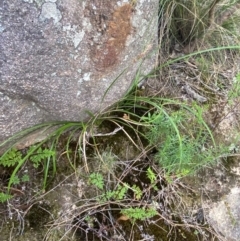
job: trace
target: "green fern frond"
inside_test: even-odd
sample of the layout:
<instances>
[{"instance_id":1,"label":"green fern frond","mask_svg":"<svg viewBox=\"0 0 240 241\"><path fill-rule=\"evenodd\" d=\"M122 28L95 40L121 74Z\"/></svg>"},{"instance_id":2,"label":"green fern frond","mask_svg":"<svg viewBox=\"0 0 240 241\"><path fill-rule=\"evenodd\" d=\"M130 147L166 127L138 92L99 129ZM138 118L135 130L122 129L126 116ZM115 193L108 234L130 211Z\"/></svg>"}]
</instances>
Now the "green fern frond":
<instances>
[{"instance_id":1,"label":"green fern frond","mask_svg":"<svg viewBox=\"0 0 240 241\"><path fill-rule=\"evenodd\" d=\"M138 220L143 220L141 221L154 217L156 214L157 216L157 212L156 209L152 208L147 209L143 208L135 207L137 208L129 207L131 208L123 209L121 212L122 214L126 216L134 222Z\"/></svg>"},{"instance_id":2,"label":"green fern frond","mask_svg":"<svg viewBox=\"0 0 240 241\"><path fill-rule=\"evenodd\" d=\"M118 200L122 200L124 199L129 188L128 185L123 185L125 186L119 185L117 188L117 190L108 190L104 196L103 195L103 200L108 200L112 199L116 200L120 201Z\"/></svg>"},{"instance_id":3,"label":"green fern frond","mask_svg":"<svg viewBox=\"0 0 240 241\"><path fill-rule=\"evenodd\" d=\"M152 185L156 180L156 176L150 167L148 167L147 171L146 175L147 173L147 176L151 183Z\"/></svg>"},{"instance_id":4,"label":"green fern frond","mask_svg":"<svg viewBox=\"0 0 240 241\"><path fill-rule=\"evenodd\" d=\"M129 187L127 184L123 186L118 186L116 191L115 192L114 198L117 200L121 200L124 199L125 196L129 188Z\"/></svg>"},{"instance_id":5,"label":"green fern frond","mask_svg":"<svg viewBox=\"0 0 240 241\"><path fill-rule=\"evenodd\" d=\"M92 173L91 175L90 173L89 179L89 183L95 186L101 190L103 190L104 184L103 176L99 173Z\"/></svg>"},{"instance_id":6,"label":"green fern frond","mask_svg":"<svg viewBox=\"0 0 240 241\"><path fill-rule=\"evenodd\" d=\"M7 194L2 192L0 192L0 202L3 203L10 199L11 197L12 199L12 195Z\"/></svg>"},{"instance_id":7,"label":"green fern frond","mask_svg":"<svg viewBox=\"0 0 240 241\"><path fill-rule=\"evenodd\" d=\"M47 148L43 149L41 147L37 149L37 151L30 156L30 160L32 161L34 167L37 168L42 160L46 159L51 158L56 155L55 151L48 149ZM30 153L31 151L31 150L35 148L35 146L32 146L29 150Z\"/></svg>"},{"instance_id":8,"label":"green fern frond","mask_svg":"<svg viewBox=\"0 0 240 241\"><path fill-rule=\"evenodd\" d=\"M22 156L21 152L13 148L13 149L10 150L3 155L0 159L0 165L3 165L5 167L9 167L14 166L22 160Z\"/></svg>"},{"instance_id":9,"label":"green fern frond","mask_svg":"<svg viewBox=\"0 0 240 241\"><path fill-rule=\"evenodd\" d=\"M132 189L134 193L135 198L136 200L140 200L143 194L142 190L137 186L134 184L132 187Z\"/></svg>"}]
</instances>

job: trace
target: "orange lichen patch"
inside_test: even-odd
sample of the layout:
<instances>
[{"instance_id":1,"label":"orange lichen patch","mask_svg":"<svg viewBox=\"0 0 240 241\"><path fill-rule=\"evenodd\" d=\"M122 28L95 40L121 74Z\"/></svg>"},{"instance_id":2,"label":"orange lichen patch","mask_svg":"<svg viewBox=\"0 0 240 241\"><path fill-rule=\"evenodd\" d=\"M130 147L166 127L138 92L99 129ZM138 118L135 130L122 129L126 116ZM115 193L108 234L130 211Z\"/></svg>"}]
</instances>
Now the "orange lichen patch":
<instances>
[{"instance_id":1,"label":"orange lichen patch","mask_svg":"<svg viewBox=\"0 0 240 241\"><path fill-rule=\"evenodd\" d=\"M121 7L120 7L113 13L113 17L112 21L109 22L108 29L108 33L110 37L108 41L111 45L115 46L115 47L118 53L119 52L125 47L125 43L128 36L131 32L131 23L132 5L130 4L126 4Z\"/></svg>"},{"instance_id":2,"label":"orange lichen patch","mask_svg":"<svg viewBox=\"0 0 240 241\"><path fill-rule=\"evenodd\" d=\"M97 69L101 69L109 67L113 65L117 62L118 56L123 49L124 49L127 38L131 33L132 26L131 23L131 18L133 7L131 4L124 4L123 6L119 7L113 12L111 20L108 22L107 27L106 35L107 35L106 41L102 45L102 46L95 49L94 53L93 60Z\"/></svg>"}]
</instances>

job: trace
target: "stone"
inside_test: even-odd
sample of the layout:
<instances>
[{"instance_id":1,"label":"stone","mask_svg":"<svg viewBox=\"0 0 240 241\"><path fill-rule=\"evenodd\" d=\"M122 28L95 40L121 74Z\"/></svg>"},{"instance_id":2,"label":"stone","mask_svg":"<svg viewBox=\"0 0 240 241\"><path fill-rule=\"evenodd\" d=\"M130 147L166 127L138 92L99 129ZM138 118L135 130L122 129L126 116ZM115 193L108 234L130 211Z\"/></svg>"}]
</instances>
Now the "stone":
<instances>
[{"instance_id":1,"label":"stone","mask_svg":"<svg viewBox=\"0 0 240 241\"><path fill-rule=\"evenodd\" d=\"M233 187L228 195L227 195L220 201L214 204L211 210L210 210L208 219L209 223L213 226L216 231L224 235L225 239L229 241L236 241L240 240L240 205L239 207L240 199L240 188L238 187Z\"/></svg>"},{"instance_id":2,"label":"stone","mask_svg":"<svg viewBox=\"0 0 240 241\"><path fill-rule=\"evenodd\" d=\"M158 0L121 1L113 0L96 1L91 0L1 0L0 5L0 142L22 130L37 124L55 121L83 121L89 118L89 112L95 114L107 108L124 96L132 84L137 73L141 76L148 74L154 67L157 61L158 48L157 44L158 12Z\"/></svg>"}]
</instances>

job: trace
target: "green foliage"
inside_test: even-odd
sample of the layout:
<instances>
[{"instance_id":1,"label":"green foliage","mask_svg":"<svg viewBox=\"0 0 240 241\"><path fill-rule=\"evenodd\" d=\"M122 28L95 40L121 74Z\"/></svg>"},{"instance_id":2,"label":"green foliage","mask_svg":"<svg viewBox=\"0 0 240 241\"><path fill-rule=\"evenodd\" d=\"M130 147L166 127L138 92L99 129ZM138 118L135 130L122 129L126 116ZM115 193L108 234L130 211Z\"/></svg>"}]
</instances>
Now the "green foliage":
<instances>
[{"instance_id":1,"label":"green foliage","mask_svg":"<svg viewBox=\"0 0 240 241\"><path fill-rule=\"evenodd\" d=\"M32 146L28 149L27 156L30 152L29 159L33 164L34 167L37 168L41 162L42 160L53 157L55 155L55 151L45 148L46 149L42 149L42 147L40 147L36 149L36 146ZM0 159L0 165L2 165L5 167L9 167L14 166L21 162L23 160L23 156L22 153L14 148L12 150L11 148L8 152L4 153Z\"/></svg>"},{"instance_id":2,"label":"green foliage","mask_svg":"<svg viewBox=\"0 0 240 241\"><path fill-rule=\"evenodd\" d=\"M212 143L212 134L203 120L202 115L202 109L195 105L193 109L182 109L174 111L167 115L163 112L155 113L147 118L152 122L152 126L149 130L146 135L151 145L155 145L158 150L158 153L155 157L156 161L169 173L174 173L180 176L184 176L192 173L207 164L213 162L216 157L216 152L217 150ZM150 180L153 181L154 175L148 169L147 175ZM206 143L209 143L210 148L206 148Z\"/></svg>"},{"instance_id":3,"label":"green foliage","mask_svg":"<svg viewBox=\"0 0 240 241\"><path fill-rule=\"evenodd\" d=\"M44 160L47 160L47 164L44 168L44 185L45 187L45 182L47 178L48 174L49 163L50 159L55 159L56 154L54 150L46 148L43 149L40 145L36 146L31 146L27 151L26 155L24 155L19 151L14 148L11 149L4 153L0 158L0 165L2 165L5 167L14 167L14 169L12 173L9 182L8 187L9 189L12 184L18 184L21 182L25 182L29 181L29 176L25 174L20 179L17 174L18 171L24 163L28 160L32 163L35 168L39 167L40 163Z\"/></svg>"},{"instance_id":4,"label":"green foliage","mask_svg":"<svg viewBox=\"0 0 240 241\"><path fill-rule=\"evenodd\" d=\"M146 208L134 207L136 208L131 207L129 208L128 208L121 210L121 213L129 218L133 223L138 220L142 220L143 221L147 219L151 218L157 215L157 213L156 209L152 208Z\"/></svg>"},{"instance_id":5,"label":"green foliage","mask_svg":"<svg viewBox=\"0 0 240 241\"><path fill-rule=\"evenodd\" d=\"M34 167L36 168L40 165L41 161L46 159L51 158L55 155L55 151L45 148L46 149L42 149L42 147L39 147L30 157L31 162L32 162ZM30 153L33 149L34 151L35 146L31 146L29 150Z\"/></svg>"},{"instance_id":6,"label":"green foliage","mask_svg":"<svg viewBox=\"0 0 240 241\"><path fill-rule=\"evenodd\" d=\"M119 201L124 199L125 198L128 191L128 190L132 190L134 194L134 199L136 200L140 200L143 194L143 190L141 190L138 186L134 184L132 187L126 183L122 184L124 185L118 185L116 190L107 190L105 194L101 195L100 199L98 200L105 201L112 200Z\"/></svg>"},{"instance_id":7,"label":"green foliage","mask_svg":"<svg viewBox=\"0 0 240 241\"><path fill-rule=\"evenodd\" d=\"M2 192L0 192L0 202L3 202L1 203L5 202L11 198L12 198L12 195L7 194Z\"/></svg>"},{"instance_id":8,"label":"green foliage","mask_svg":"<svg viewBox=\"0 0 240 241\"><path fill-rule=\"evenodd\" d=\"M148 167L147 172L147 176L151 183L152 184L154 184L157 178L156 176L150 167Z\"/></svg>"},{"instance_id":9,"label":"green foliage","mask_svg":"<svg viewBox=\"0 0 240 241\"><path fill-rule=\"evenodd\" d=\"M135 199L138 200L140 200L143 194L142 190L137 186L134 184L131 189L133 190Z\"/></svg>"},{"instance_id":10,"label":"green foliage","mask_svg":"<svg viewBox=\"0 0 240 241\"><path fill-rule=\"evenodd\" d=\"M185 119L181 116L179 112L172 113L171 117L167 116L166 116L164 112L156 112L151 115L149 113L148 116L149 122L153 125L150 127L150 131L146 134L146 136L149 141L151 145L161 145L161 143L169 136L167 135L172 135L176 134L176 130L175 126Z\"/></svg>"},{"instance_id":11,"label":"green foliage","mask_svg":"<svg viewBox=\"0 0 240 241\"><path fill-rule=\"evenodd\" d=\"M115 192L114 198L117 200L121 200L124 199L125 196L128 190L129 186L125 183L126 184L122 186L120 185L118 186L116 191Z\"/></svg>"},{"instance_id":12,"label":"green foliage","mask_svg":"<svg viewBox=\"0 0 240 241\"><path fill-rule=\"evenodd\" d=\"M105 195L102 196L102 200L106 200L105 201L113 199L116 200L122 200L124 199L129 188L130 187L126 184L122 185L118 185L116 190L108 190Z\"/></svg>"},{"instance_id":13,"label":"green foliage","mask_svg":"<svg viewBox=\"0 0 240 241\"><path fill-rule=\"evenodd\" d=\"M181 149L182 153L182 157L180 160L179 145L179 140L173 135L169 135L163 143L159 150L158 155L157 153L156 158L160 164L162 164L164 168L171 172L177 172L183 169L184 168L186 169L191 168L190 166L193 160L194 154L198 151L196 147L192 141L186 139L182 140L182 145Z\"/></svg>"},{"instance_id":14,"label":"green foliage","mask_svg":"<svg viewBox=\"0 0 240 241\"><path fill-rule=\"evenodd\" d=\"M91 173L89 177L89 183L95 186L101 190L103 190L104 184L104 180L102 174L98 173Z\"/></svg>"},{"instance_id":15,"label":"green foliage","mask_svg":"<svg viewBox=\"0 0 240 241\"><path fill-rule=\"evenodd\" d=\"M20 177L16 175L14 176L12 180L12 184L16 184L15 185L22 183L20 182L26 182L30 181L29 175L25 174L21 177Z\"/></svg>"},{"instance_id":16,"label":"green foliage","mask_svg":"<svg viewBox=\"0 0 240 241\"><path fill-rule=\"evenodd\" d=\"M16 175L15 175L12 180L12 184L16 184L14 185L20 184L20 178Z\"/></svg>"},{"instance_id":17,"label":"green foliage","mask_svg":"<svg viewBox=\"0 0 240 241\"><path fill-rule=\"evenodd\" d=\"M13 148L14 149L12 149L7 152L2 156L0 158L0 165L3 165L5 167L9 167L14 166L22 160L22 156L21 152Z\"/></svg>"},{"instance_id":18,"label":"green foliage","mask_svg":"<svg viewBox=\"0 0 240 241\"><path fill-rule=\"evenodd\" d=\"M25 174L21 177L21 181L24 182L29 182L30 180L30 179L29 175Z\"/></svg>"}]
</instances>

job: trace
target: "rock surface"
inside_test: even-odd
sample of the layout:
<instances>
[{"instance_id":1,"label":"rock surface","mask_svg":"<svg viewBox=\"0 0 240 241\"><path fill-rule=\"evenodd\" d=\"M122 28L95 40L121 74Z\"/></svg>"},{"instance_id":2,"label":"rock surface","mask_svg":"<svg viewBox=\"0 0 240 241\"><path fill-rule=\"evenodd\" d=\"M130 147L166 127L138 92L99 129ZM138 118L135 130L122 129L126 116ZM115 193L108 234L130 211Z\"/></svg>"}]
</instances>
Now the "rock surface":
<instances>
[{"instance_id":1,"label":"rock surface","mask_svg":"<svg viewBox=\"0 0 240 241\"><path fill-rule=\"evenodd\" d=\"M238 156L239 154L236 155L233 155L232 159L229 159L223 163L220 163L213 168L206 170L205 175L201 175L205 181L201 183L200 189L203 188L204 190L202 198L205 216L208 222L217 233L221 236L220 240L227 241L240 241L240 209L239 205L240 199L240 190L239 186L240 180L240 164ZM238 152L238 149L234 150ZM230 134L230 128L229 131Z\"/></svg>"},{"instance_id":2,"label":"rock surface","mask_svg":"<svg viewBox=\"0 0 240 241\"><path fill-rule=\"evenodd\" d=\"M86 110L95 113L108 107L124 95L129 88L138 70L143 75L149 73L153 68L157 58L157 32L158 0L139 0L134 5L132 1L103 0L105 1L84 0L1 0L0 5L0 142L19 131L37 124L52 121L80 121L89 118Z\"/></svg>"},{"instance_id":3,"label":"rock surface","mask_svg":"<svg viewBox=\"0 0 240 241\"><path fill-rule=\"evenodd\" d=\"M230 193L222 200L214 205L212 209L209 213L209 220L210 222L216 230L225 236L226 240L231 241L236 241L240 240L240 209L239 205L240 201L240 188L236 187L232 188Z\"/></svg>"}]
</instances>

